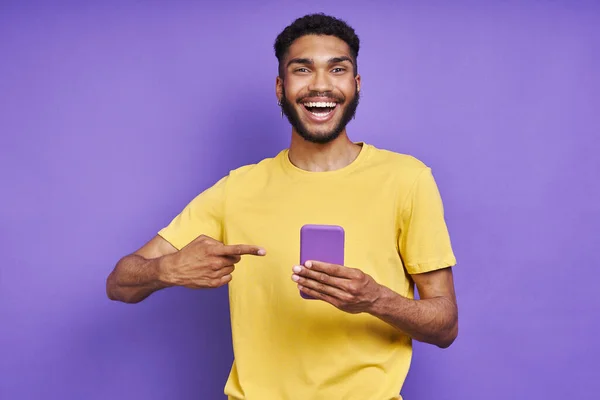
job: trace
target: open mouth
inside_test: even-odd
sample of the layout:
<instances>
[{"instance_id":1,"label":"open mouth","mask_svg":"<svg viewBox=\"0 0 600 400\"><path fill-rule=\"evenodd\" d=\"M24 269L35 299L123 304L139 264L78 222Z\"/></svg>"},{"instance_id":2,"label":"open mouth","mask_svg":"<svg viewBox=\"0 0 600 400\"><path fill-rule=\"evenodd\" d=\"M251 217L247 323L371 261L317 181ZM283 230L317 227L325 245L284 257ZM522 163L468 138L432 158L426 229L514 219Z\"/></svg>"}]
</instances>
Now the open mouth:
<instances>
[{"instance_id":1,"label":"open mouth","mask_svg":"<svg viewBox=\"0 0 600 400\"><path fill-rule=\"evenodd\" d=\"M308 103L303 103L303 105L307 111L317 118L324 118L330 115L334 111L337 106L337 102L306 102Z\"/></svg>"}]
</instances>

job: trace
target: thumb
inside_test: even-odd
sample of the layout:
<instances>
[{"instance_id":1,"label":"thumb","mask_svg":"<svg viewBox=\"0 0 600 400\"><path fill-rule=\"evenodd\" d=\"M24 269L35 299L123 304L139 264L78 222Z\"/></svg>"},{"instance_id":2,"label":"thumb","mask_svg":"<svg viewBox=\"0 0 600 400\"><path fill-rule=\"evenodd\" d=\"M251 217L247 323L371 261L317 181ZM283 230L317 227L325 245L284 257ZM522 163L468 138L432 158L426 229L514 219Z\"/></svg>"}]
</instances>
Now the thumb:
<instances>
[{"instance_id":1,"label":"thumb","mask_svg":"<svg viewBox=\"0 0 600 400\"><path fill-rule=\"evenodd\" d=\"M199 243L214 244L222 244L221 242L209 236L202 234L194 239L192 242L192 243L196 243L201 242Z\"/></svg>"}]
</instances>

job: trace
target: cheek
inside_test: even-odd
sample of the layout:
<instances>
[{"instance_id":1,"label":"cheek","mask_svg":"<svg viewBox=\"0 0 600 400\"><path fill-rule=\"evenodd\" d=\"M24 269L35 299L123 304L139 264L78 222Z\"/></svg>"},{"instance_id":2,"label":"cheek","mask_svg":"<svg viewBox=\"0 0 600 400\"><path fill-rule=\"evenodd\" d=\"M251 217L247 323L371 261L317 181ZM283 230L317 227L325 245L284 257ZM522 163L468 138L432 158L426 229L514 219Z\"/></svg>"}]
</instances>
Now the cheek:
<instances>
[{"instance_id":1,"label":"cheek","mask_svg":"<svg viewBox=\"0 0 600 400\"><path fill-rule=\"evenodd\" d=\"M344 96L346 102L353 98L356 93L357 86L356 82L354 78L344 77L339 77L334 83L334 87L335 87L334 91L339 95L340 94Z\"/></svg>"},{"instance_id":2,"label":"cheek","mask_svg":"<svg viewBox=\"0 0 600 400\"><path fill-rule=\"evenodd\" d=\"M306 85L302 82L296 79L289 79L284 83L284 88L286 96L290 101L294 101L302 94L305 89Z\"/></svg>"},{"instance_id":3,"label":"cheek","mask_svg":"<svg viewBox=\"0 0 600 400\"><path fill-rule=\"evenodd\" d=\"M357 86L356 81L352 80L351 82L345 82L345 85L340 87L340 89L346 98L346 99L354 97L357 91Z\"/></svg>"}]
</instances>

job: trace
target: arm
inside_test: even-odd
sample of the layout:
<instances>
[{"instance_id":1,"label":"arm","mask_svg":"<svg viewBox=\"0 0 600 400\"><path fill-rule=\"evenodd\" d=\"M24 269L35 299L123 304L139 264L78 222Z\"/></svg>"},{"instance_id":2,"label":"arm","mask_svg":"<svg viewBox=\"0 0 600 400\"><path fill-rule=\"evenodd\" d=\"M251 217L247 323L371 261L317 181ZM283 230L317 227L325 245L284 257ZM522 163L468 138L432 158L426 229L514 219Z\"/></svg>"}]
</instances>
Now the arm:
<instances>
[{"instance_id":1,"label":"arm","mask_svg":"<svg viewBox=\"0 0 600 400\"><path fill-rule=\"evenodd\" d=\"M227 284L232 278L232 273L235 269L234 265L240 261L242 255L249 255L262 256L266 254L264 249L257 246L239 244L235 245L226 245L205 235L201 235L179 251L163 238L158 235L136 252L121 259L107 278L106 287L107 296L111 299L128 303L137 303L143 300L158 290L173 286L181 286L195 289L202 288L216 288Z\"/></svg>"},{"instance_id":2,"label":"arm","mask_svg":"<svg viewBox=\"0 0 600 400\"><path fill-rule=\"evenodd\" d=\"M450 346L456 338L458 329L458 314L451 266L456 264L449 235L444 216L444 209L440 193L430 168L423 168L409 188L399 191L407 195L398 204L402 204L397 222L399 231L398 247L406 272L410 274L420 294L420 300L408 299L383 286L378 292L378 297L373 305L371 313L375 316L399 329L417 340L433 344L443 348Z\"/></svg>"},{"instance_id":3,"label":"arm","mask_svg":"<svg viewBox=\"0 0 600 400\"><path fill-rule=\"evenodd\" d=\"M165 269L165 265L173 261L172 255L177 253L177 249L164 239L157 235L137 251L120 259L113 270L108 277L106 283L106 291L109 299L128 303L137 303L143 300L158 290L168 287L166 283L161 281L160 276L161 269Z\"/></svg>"},{"instance_id":4,"label":"arm","mask_svg":"<svg viewBox=\"0 0 600 400\"><path fill-rule=\"evenodd\" d=\"M457 336L458 324L457 309L451 268L446 268L431 272L412 275L421 296L420 300L409 299L376 282L372 277L358 269L316 261L309 261L303 266L294 266L292 280L298 284L300 290L311 296L329 303L343 311L351 313L368 313L388 323L416 340L434 344L442 348L449 347Z\"/></svg>"},{"instance_id":5,"label":"arm","mask_svg":"<svg viewBox=\"0 0 600 400\"><path fill-rule=\"evenodd\" d=\"M175 286L181 286L191 288L209 288L220 287L231 280L235 264L239 262L242 255L264 255L264 250L256 246L242 245L225 245L221 242L222 236L223 207L227 177L223 177L214 185L198 195L157 235L140 249L133 253L122 258L107 278L106 287L107 296L111 299L128 303L138 303L160 289Z\"/></svg>"},{"instance_id":6,"label":"arm","mask_svg":"<svg viewBox=\"0 0 600 400\"><path fill-rule=\"evenodd\" d=\"M367 312L386 322L407 334L416 340L436 345L441 348L447 348L454 342L458 333L458 312L451 268L446 268L421 274L416 274L412 276L420 295L420 300L408 299L383 286L379 286L379 293L372 305Z\"/></svg>"}]
</instances>

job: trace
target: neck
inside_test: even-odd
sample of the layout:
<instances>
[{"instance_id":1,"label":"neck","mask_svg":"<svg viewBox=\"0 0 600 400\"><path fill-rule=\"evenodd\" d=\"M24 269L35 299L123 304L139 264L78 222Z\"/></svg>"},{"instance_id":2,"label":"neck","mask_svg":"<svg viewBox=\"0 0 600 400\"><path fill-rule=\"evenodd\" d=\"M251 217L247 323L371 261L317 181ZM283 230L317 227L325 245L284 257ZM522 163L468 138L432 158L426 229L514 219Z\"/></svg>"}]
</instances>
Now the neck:
<instances>
[{"instance_id":1,"label":"neck","mask_svg":"<svg viewBox=\"0 0 600 400\"><path fill-rule=\"evenodd\" d=\"M353 143L348 137L345 130L334 140L325 144L312 143L305 140L293 130L289 153L289 160L296 166L301 169L312 172L320 172L331 171L343 168L353 162L361 151L361 146Z\"/></svg>"}]
</instances>

